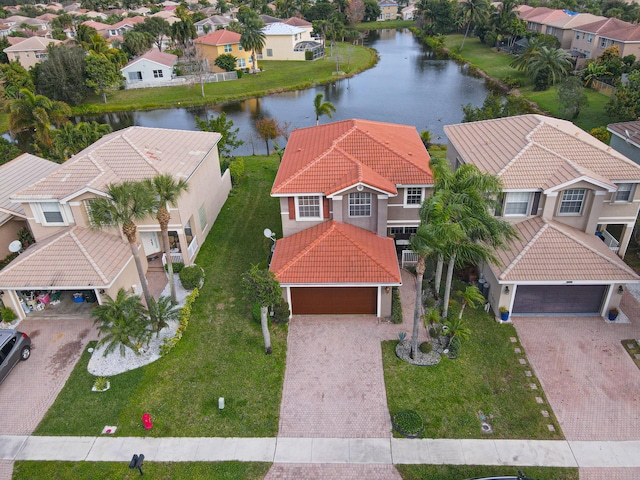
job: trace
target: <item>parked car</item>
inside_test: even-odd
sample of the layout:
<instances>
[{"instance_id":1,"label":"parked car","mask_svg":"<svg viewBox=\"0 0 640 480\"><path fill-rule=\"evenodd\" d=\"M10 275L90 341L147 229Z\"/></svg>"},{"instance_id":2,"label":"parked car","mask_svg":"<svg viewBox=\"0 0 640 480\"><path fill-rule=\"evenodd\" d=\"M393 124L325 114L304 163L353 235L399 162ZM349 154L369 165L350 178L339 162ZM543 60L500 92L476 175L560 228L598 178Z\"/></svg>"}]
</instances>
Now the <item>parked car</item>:
<instances>
[{"instance_id":1,"label":"parked car","mask_svg":"<svg viewBox=\"0 0 640 480\"><path fill-rule=\"evenodd\" d=\"M31 344L31 340L27 334L13 329L0 329L0 383L5 379L10 372L20 360L27 360L30 356Z\"/></svg>"}]
</instances>

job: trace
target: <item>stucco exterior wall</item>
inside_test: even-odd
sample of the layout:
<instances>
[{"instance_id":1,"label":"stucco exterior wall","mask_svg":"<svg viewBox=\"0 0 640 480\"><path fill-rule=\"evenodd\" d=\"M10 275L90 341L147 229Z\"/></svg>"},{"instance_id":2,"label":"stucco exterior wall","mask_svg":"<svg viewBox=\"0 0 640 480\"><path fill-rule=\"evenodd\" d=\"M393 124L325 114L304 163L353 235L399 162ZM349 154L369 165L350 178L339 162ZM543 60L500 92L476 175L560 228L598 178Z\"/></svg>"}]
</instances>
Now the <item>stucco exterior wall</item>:
<instances>
[{"instance_id":1,"label":"stucco exterior wall","mask_svg":"<svg viewBox=\"0 0 640 480\"><path fill-rule=\"evenodd\" d=\"M361 193L370 193L371 197L371 215L367 217L353 217L349 215L349 195L352 193L359 193L355 187L346 191L342 195L342 210L341 214L342 218L342 222L364 229L374 232L378 232L378 217L379 207L378 209L379 200L377 196L377 192L370 189L364 188Z\"/></svg>"},{"instance_id":2,"label":"stucco exterior wall","mask_svg":"<svg viewBox=\"0 0 640 480\"><path fill-rule=\"evenodd\" d=\"M383 286L379 288L380 292L380 317L383 318L390 317L392 308L392 291L391 286L389 292L386 292L385 287Z\"/></svg>"},{"instance_id":3,"label":"stucco exterior wall","mask_svg":"<svg viewBox=\"0 0 640 480\"><path fill-rule=\"evenodd\" d=\"M251 60L251 52L249 51L241 50L240 44L231 44L231 52L224 52L224 45L207 45L195 43L197 53L201 58L205 59L208 64L210 72L219 73L225 71L215 65L215 61L221 54L228 53L239 59L245 59L245 67L240 67L238 61L236 61L236 68L251 68L250 58Z\"/></svg>"},{"instance_id":4,"label":"stucco exterior wall","mask_svg":"<svg viewBox=\"0 0 640 480\"><path fill-rule=\"evenodd\" d=\"M280 206L282 225L283 237L286 237L317 225L329 219L323 218L315 220L298 220L289 218L289 212L288 197L280 197ZM332 202L329 198L329 207L331 212L332 206Z\"/></svg>"},{"instance_id":5,"label":"stucco exterior wall","mask_svg":"<svg viewBox=\"0 0 640 480\"><path fill-rule=\"evenodd\" d=\"M262 51L262 58L265 60L288 60L305 61L305 51L295 52L294 49L295 45L301 41L311 40L311 37L307 30L295 35L267 35L265 41L265 46Z\"/></svg>"},{"instance_id":6,"label":"stucco exterior wall","mask_svg":"<svg viewBox=\"0 0 640 480\"><path fill-rule=\"evenodd\" d=\"M8 247L10 243L18 239L18 231L27 226L27 222L21 218L13 217L0 226L0 259L1 259L10 254Z\"/></svg>"},{"instance_id":7,"label":"stucco exterior wall","mask_svg":"<svg viewBox=\"0 0 640 480\"><path fill-rule=\"evenodd\" d=\"M172 79L173 67L171 67L153 62L146 59L143 59L129 66L123 68L121 71L125 79L127 84L136 83L140 81L149 83L158 82L158 83L165 82ZM142 79L131 79L129 73L140 72ZM156 76L153 71L157 71L160 76Z\"/></svg>"},{"instance_id":8,"label":"stucco exterior wall","mask_svg":"<svg viewBox=\"0 0 640 480\"><path fill-rule=\"evenodd\" d=\"M617 151L636 163L640 165L640 148L634 146L628 143L616 135L611 135L610 146Z\"/></svg>"}]
</instances>

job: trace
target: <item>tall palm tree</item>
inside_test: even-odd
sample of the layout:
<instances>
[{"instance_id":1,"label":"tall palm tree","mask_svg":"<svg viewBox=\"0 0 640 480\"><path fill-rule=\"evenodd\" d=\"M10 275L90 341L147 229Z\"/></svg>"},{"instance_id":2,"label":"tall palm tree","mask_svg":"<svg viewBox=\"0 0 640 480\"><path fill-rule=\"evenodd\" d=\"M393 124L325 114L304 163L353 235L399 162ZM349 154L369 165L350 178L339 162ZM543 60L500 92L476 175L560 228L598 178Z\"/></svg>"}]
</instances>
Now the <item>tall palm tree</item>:
<instances>
[{"instance_id":1,"label":"tall palm tree","mask_svg":"<svg viewBox=\"0 0 640 480\"><path fill-rule=\"evenodd\" d=\"M188 191L188 183L183 179L176 181L172 175L168 174L160 174L148 181L148 188L155 194L156 202L154 209L161 231L162 245L166 260L171 294L171 299L175 302L177 301L171 256L170 251L168 231L168 226L170 219L170 215L167 206L175 207L181 194Z\"/></svg>"},{"instance_id":2,"label":"tall palm tree","mask_svg":"<svg viewBox=\"0 0 640 480\"><path fill-rule=\"evenodd\" d=\"M27 89L20 89L19 97L9 103L9 127L12 135L16 133L28 130L33 130L36 141L41 147L49 148L51 145L51 140L50 129L52 125L59 126L68 122L68 118L71 114L71 110L66 103L52 100L43 95L37 95Z\"/></svg>"},{"instance_id":3,"label":"tall palm tree","mask_svg":"<svg viewBox=\"0 0 640 480\"><path fill-rule=\"evenodd\" d=\"M262 30L264 23L257 14L251 12L246 16L242 30L240 42L243 49L251 51L252 65L252 72L256 73L256 67L257 63L256 56L256 51L262 51L265 45L266 40L266 36Z\"/></svg>"},{"instance_id":4,"label":"tall palm tree","mask_svg":"<svg viewBox=\"0 0 640 480\"><path fill-rule=\"evenodd\" d=\"M316 117L316 126L319 125L319 118L324 115L326 115L330 118L332 118L332 113L336 111L335 107L332 103L327 101L323 102L323 93L318 93L314 99L314 106Z\"/></svg>"},{"instance_id":5,"label":"tall palm tree","mask_svg":"<svg viewBox=\"0 0 640 480\"><path fill-rule=\"evenodd\" d=\"M471 24L480 24L488 19L490 5L488 0L468 0L461 4L462 14L467 24L464 37L460 49L463 49Z\"/></svg>"},{"instance_id":6,"label":"tall palm tree","mask_svg":"<svg viewBox=\"0 0 640 480\"><path fill-rule=\"evenodd\" d=\"M418 340L420 319L422 315L422 286L426 264L426 260L433 252L430 242L426 225L419 225L416 235L410 238L410 244L412 251L416 254L418 258L416 266L416 297L415 302L413 328L411 340L411 358L416 359L418 352Z\"/></svg>"},{"instance_id":7,"label":"tall palm tree","mask_svg":"<svg viewBox=\"0 0 640 480\"><path fill-rule=\"evenodd\" d=\"M526 70L534 79L543 71L547 71L551 80L551 84L555 84L557 81L566 76L573 66L570 54L564 50L559 48L550 48L546 46L542 46L534 56L528 61Z\"/></svg>"},{"instance_id":8,"label":"tall palm tree","mask_svg":"<svg viewBox=\"0 0 640 480\"><path fill-rule=\"evenodd\" d=\"M140 259L137 237L137 230L136 221L140 221L148 217L153 211L155 200L154 194L146 182L136 182L126 181L119 184L108 184L105 192L107 196L94 199L90 204L89 213L93 227L99 229L120 226L122 231L128 242L134 259L147 306L151 305L151 297Z\"/></svg>"}]
</instances>

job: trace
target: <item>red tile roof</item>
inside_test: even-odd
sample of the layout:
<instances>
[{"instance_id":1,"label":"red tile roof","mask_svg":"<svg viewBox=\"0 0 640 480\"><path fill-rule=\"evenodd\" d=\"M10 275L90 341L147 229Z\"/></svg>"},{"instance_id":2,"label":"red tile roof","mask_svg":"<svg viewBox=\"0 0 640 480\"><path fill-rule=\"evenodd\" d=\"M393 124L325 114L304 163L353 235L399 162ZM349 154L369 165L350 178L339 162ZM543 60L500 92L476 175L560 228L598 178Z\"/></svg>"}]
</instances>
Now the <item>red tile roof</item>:
<instances>
[{"instance_id":1,"label":"red tile roof","mask_svg":"<svg viewBox=\"0 0 640 480\"><path fill-rule=\"evenodd\" d=\"M429 185L433 183L433 177L429 167L430 158L415 128L403 125L353 119L292 131L271 194L276 195L307 193L322 193L329 195L360 182L391 194L397 194L396 185Z\"/></svg>"},{"instance_id":2,"label":"red tile roof","mask_svg":"<svg viewBox=\"0 0 640 480\"><path fill-rule=\"evenodd\" d=\"M401 279L393 239L379 236L372 232L350 225L331 220L284 238L277 240L270 268L282 284L339 284L348 283L371 284L401 284Z\"/></svg>"},{"instance_id":3,"label":"red tile roof","mask_svg":"<svg viewBox=\"0 0 640 480\"><path fill-rule=\"evenodd\" d=\"M577 27L574 29L581 31L591 33L596 33L602 35L607 36L607 33L617 31L628 28L633 26L632 24L616 18L606 18L606 19L598 21Z\"/></svg>"},{"instance_id":4,"label":"red tile roof","mask_svg":"<svg viewBox=\"0 0 640 480\"><path fill-rule=\"evenodd\" d=\"M235 32L230 31L221 29L203 36L195 40L194 43L200 44L213 45L222 45L229 44L240 43L241 35Z\"/></svg>"}]
</instances>

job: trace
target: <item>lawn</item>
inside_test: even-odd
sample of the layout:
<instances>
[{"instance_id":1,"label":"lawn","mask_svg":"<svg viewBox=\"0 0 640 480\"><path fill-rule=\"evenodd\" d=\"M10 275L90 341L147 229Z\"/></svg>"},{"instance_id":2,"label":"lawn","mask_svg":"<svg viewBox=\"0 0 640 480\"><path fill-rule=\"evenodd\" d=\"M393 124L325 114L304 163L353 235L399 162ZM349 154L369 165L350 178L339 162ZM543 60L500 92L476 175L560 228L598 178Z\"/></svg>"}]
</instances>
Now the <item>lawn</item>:
<instances>
[{"instance_id":1,"label":"lawn","mask_svg":"<svg viewBox=\"0 0 640 480\"><path fill-rule=\"evenodd\" d=\"M460 55L472 64L485 72L489 75L502 81L509 77L513 79L518 79L522 82L522 86L519 90L525 98L535 103L544 111L555 117L560 117L557 96L557 90L555 86L543 92L534 92L530 81L525 74L508 66L515 57L502 51L498 53L495 49L481 43L477 37L468 38ZM573 122L582 129L589 131L593 128L611 123L611 119L606 113L604 109L609 100L607 96L593 90L585 89L590 104L583 109L579 116ZM445 48L458 52L457 48L462 44L463 35L456 34L445 36Z\"/></svg>"},{"instance_id":2,"label":"lawn","mask_svg":"<svg viewBox=\"0 0 640 480\"><path fill-rule=\"evenodd\" d=\"M72 109L74 115L92 113L137 110L145 110L178 106L185 107L199 105L207 105L248 98L257 97L279 92L307 88L317 84L327 83L338 78L334 73L336 66L335 58L329 57L329 51L327 47L326 57L315 61L274 61L260 60L259 65L263 70L257 74L246 74L240 79L233 81L206 84L204 88L206 97L202 98L200 85L124 90L115 92L109 96L107 104L102 103L101 97L95 96L91 97L89 102ZM338 43L338 53L341 58L340 64L346 75L353 75L375 65L378 58L374 50L346 43Z\"/></svg>"},{"instance_id":3,"label":"lawn","mask_svg":"<svg viewBox=\"0 0 640 480\"><path fill-rule=\"evenodd\" d=\"M183 338L167 356L145 367L110 378L111 390L98 394L90 392L94 378L86 372L88 353L84 354L58 398L36 430L36 435L98 435L105 425L118 425L117 436L208 436L269 437L277 434L286 352L286 326L272 326L273 355L265 355L260 325L250 319L250 308L242 297L241 276L253 264L265 265L270 243L263 235L264 228L280 229L279 203L268 196L278 165L277 156L267 157L245 157L247 175L231 193L196 260L206 270L206 280L194 308L191 321ZM141 426L141 414L150 413L154 423L154 429L147 433ZM218 410L218 397L225 397L225 410Z\"/></svg>"},{"instance_id":4,"label":"lawn","mask_svg":"<svg viewBox=\"0 0 640 480\"><path fill-rule=\"evenodd\" d=\"M17 461L14 465L13 480L22 480L40 479L44 478L60 480L92 480L98 478L105 480L117 479L122 480L132 480L142 477L137 469L130 470L126 462L57 462ZM144 464L142 469L145 477L151 478L155 480L234 480L239 479L254 480L263 479L272 464L266 463L232 462L210 463L160 463L150 462Z\"/></svg>"},{"instance_id":5,"label":"lawn","mask_svg":"<svg viewBox=\"0 0 640 480\"><path fill-rule=\"evenodd\" d=\"M481 477L495 475L515 475L519 469L529 477L534 478L554 480L578 480L579 477L577 468L524 467L517 468L513 467L477 466L453 466L419 465L397 465L396 467L404 480L459 480L467 478Z\"/></svg>"},{"instance_id":6,"label":"lawn","mask_svg":"<svg viewBox=\"0 0 640 480\"><path fill-rule=\"evenodd\" d=\"M392 415L403 409L413 410L420 414L425 424L424 438L487 438L510 439L563 439L559 426L546 402L544 406L536 403L535 396L545 398L540 383L533 377L527 377L524 371L530 371L532 367L518 363L525 354L515 354L514 347L520 346L509 341L511 337L517 337L514 326L496 323L492 315L486 314L482 309L474 311L467 309L464 315L472 332L470 338L462 342L462 349L457 360L442 359L439 365L432 367L423 367L411 365L397 358L394 351L397 341L382 342L384 372L389 410ZM494 416L490 422L495 432L489 436L482 436L478 411ZM541 414L541 410L549 410L551 418L544 418ZM554 424L556 432L549 432L547 424ZM531 383L536 383L537 390L531 390Z\"/></svg>"}]
</instances>

